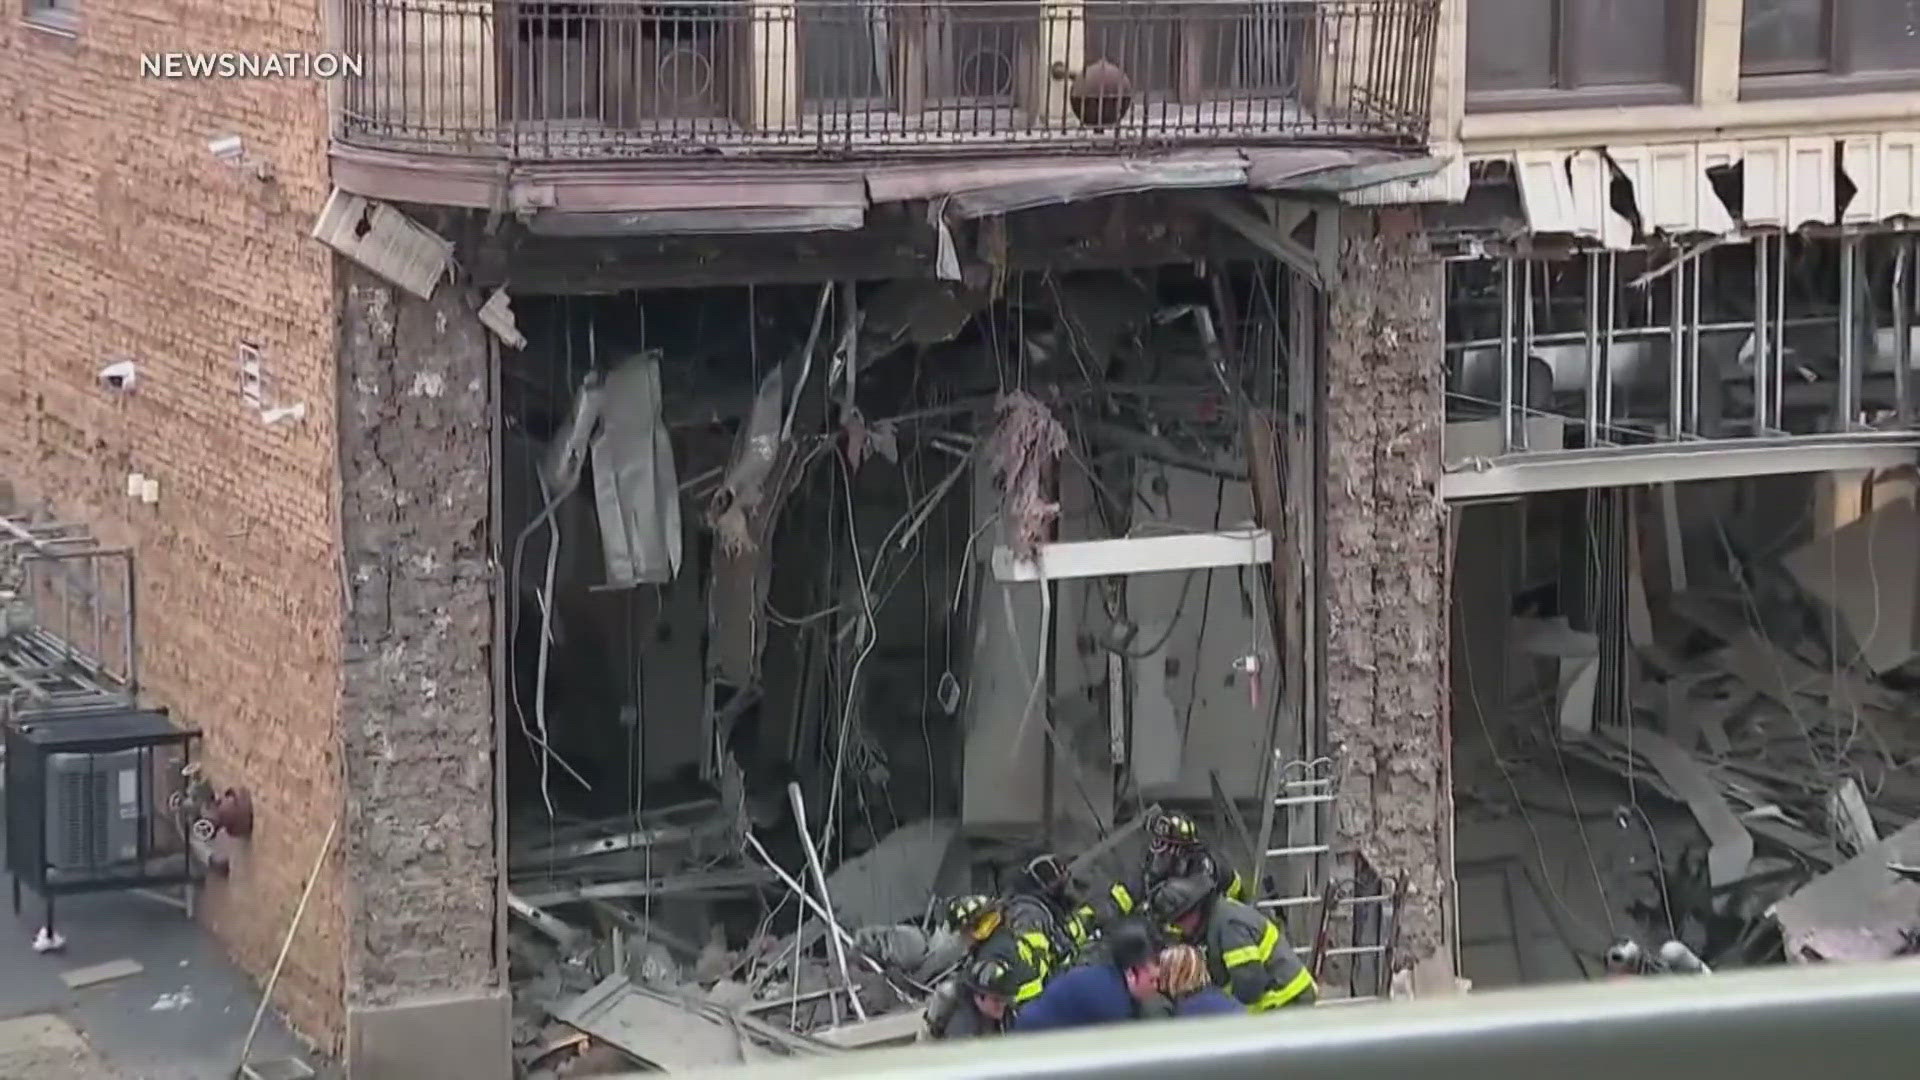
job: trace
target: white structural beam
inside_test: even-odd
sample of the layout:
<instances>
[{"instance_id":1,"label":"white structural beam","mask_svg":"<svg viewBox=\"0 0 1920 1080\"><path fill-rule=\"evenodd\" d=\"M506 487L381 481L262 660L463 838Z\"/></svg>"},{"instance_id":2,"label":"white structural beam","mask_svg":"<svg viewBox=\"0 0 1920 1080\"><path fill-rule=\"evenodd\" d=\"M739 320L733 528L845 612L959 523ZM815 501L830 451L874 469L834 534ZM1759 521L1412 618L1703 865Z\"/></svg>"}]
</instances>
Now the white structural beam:
<instances>
[{"instance_id":1,"label":"white structural beam","mask_svg":"<svg viewBox=\"0 0 1920 1080\"><path fill-rule=\"evenodd\" d=\"M1724 440L1662 446L1622 447L1510 455L1444 474L1441 483L1441 494L1449 501L1503 498L1542 492L1732 479L1763 476L1888 469L1920 463L1920 435L1897 433Z\"/></svg>"},{"instance_id":2,"label":"white structural beam","mask_svg":"<svg viewBox=\"0 0 1920 1080\"><path fill-rule=\"evenodd\" d=\"M1175 572L1272 563L1273 539L1267 530L1248 529L1232 532L1164 535L1056 543L1041 546L1032 560L1019 559L1005 546L996 547L991 557L995 577L1002 581L1036 581Z\"/></svg>"}]
</instances>

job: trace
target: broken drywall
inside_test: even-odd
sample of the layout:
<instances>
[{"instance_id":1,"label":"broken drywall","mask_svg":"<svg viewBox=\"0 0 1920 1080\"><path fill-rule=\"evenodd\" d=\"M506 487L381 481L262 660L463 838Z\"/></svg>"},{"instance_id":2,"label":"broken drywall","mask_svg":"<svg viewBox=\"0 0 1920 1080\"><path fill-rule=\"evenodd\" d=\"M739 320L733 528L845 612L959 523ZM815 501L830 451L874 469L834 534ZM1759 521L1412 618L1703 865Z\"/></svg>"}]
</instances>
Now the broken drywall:
<instances>
[{"instance_id":1,"label":"broken drywall","mask_svg":"<svg viewBox=\"0 0 1920 1080\"><path fill-rule=\"evenodd\" d=\"M1237 568L1131 575L1126 580L1128 618L1141 626L1125 645L1134 686L1133 774L1143 799L1205 800L1211 797L1210 776L1217 774L1229 798L1256 799L1264 780L1264 759L1271 723L1271 701L1256 697L1253 682L1235 662L1271 651L1267 592L1256 573ZM1143 460L1136 468L1135 532L1236 529L1252 521L1254 512L1249 484ZM1275 745L1294 746L1294 735L1284 731Z\"/></svg>"},{"instance_id":2,"label":"broken drywall","mask_svg":"<svg viewBox=\"0 0 1920 1080\"><path fill-rule=\"evenodd\" d=\"M1910 661L1920 649L1920 563L1912 558L1889 557L1896 552L1913 552L1920 543L1920 514L1911 499L1894 499L1835 531L1823 534L1782 560L1800 587L1839 614L1861 657L1874 672L1885 673Z\"/></svg>"}]
</instances>

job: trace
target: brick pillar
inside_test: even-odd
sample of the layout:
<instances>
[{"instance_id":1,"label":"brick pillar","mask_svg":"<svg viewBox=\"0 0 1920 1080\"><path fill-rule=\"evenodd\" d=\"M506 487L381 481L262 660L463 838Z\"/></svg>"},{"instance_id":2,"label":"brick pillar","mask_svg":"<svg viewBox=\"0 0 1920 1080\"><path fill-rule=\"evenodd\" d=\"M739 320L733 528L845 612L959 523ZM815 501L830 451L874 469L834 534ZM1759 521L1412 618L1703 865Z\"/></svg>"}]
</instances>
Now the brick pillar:
<instances>
[{"instance_id":1,"label":"brick pillar","mask_svg":"<svg viewBox=\"0 0 1920 1080\"><path fill-rule=\"evenodd\" d=\"M1406 882L1405 901L1399 919L1395 969L1414 969L1422 992L1451 988L1451 947L1446 943L1451 871L1445 509L1438 493L1443 415L1442 270L1424 246L1417 211L1344 213L1337 278L1329 284L1324 352L1325 540L1323 583L1327 730L1345 770L1335 822L1340 843L1361 852L1379 875Z\"/></svg>"},{"instance_id":2,"label":"brick pillar","mask_svg":"<svg viewBox=\"0 0 1920 1080\"><path fill-rule=\"evenodd\" d=\"M346 958L349 1062L355 1076L509 1077L508 1000L498 947L499 900L490 551L492 424L489 340L464 289L445 283L424 302L343 262L339 432L347 593L343 716L349 829L346 838L350 939Z\"/></svg>"}]
</instances>

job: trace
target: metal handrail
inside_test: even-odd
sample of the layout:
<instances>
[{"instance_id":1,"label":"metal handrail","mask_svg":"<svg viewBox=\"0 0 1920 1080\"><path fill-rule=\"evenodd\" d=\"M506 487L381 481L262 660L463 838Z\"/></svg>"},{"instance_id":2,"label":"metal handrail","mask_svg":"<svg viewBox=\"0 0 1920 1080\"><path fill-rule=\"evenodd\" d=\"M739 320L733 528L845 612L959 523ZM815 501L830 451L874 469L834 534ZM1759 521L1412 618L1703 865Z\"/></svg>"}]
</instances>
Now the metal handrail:
<instances>
[{"instance_id":1,"label":"metal handrail","mask_svg":"<svg viewBox=\"0 0 1920 1080\"><path fill-rule=\"evenodd\" d=\"M1319 142L1412 146L1425 142L1429 123L1440 0L583 0L342 0L340 37L352 62L342 66L341 140L357 146L537 161L653 157L720 150L741 154L857 155L917 151L1090 150L1204 144Z\"/></svg>"}]
</instances>

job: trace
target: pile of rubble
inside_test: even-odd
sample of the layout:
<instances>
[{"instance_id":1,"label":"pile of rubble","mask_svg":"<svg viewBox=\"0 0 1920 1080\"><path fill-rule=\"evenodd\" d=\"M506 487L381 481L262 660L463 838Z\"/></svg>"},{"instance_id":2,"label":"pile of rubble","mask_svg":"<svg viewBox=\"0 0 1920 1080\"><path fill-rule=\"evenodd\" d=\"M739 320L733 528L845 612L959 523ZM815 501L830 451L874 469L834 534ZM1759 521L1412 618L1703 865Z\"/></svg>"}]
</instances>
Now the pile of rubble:
<instances>
[{"instance_id":1,"label":"pile of rubble","mask_svg":"<svg viewBox=\"0 0 1920 1080\"><path fill-rule=\"evenodd\" d=\"M670 1072L800 1054L826 1054L914 1040L921 1032L923 999L965 949L920 956L920 972L889 944L885 927L924 915L943 878L963 869L956 824L931 820L899 828L870 850L825 875L810 839L788 836L785 845L802 849L783 862L735 815L707 800L645 813L640 821L582 823L515 852L511 865L512 955L520 1064L532 1076L585 1076L631 1068L633 1061ZM785 865L807 867L799 877Z\"/></svg>"},{"instance_id":2,"label":"pile of rubble","mask_svg":"<svg viewBox=\"0 0 1920 1080\"><path fill-rule=\"evenodd\" d=\"M1462 903L1507 912L1513 935L1466 936L1496 968L1510 949L1518 982L1596 974L1595 953L1604 940L1680 938L1715 966L1885 958L1910 953L1920 924L1920 887L1905 870L1920 863L1920 727L1920 636L1916 636L1914 503L1899 499L1772 561L1755 560L1736 567L1733 588L1651 588L1631 572L1623 612L1627 647L1606 655L1601 636L1571 631L1564 620L1514 619L1511 636L1539 681L1504 742L1490 731L1491 751L1461 763ZM1506 895L1474 891L1483 864Z\"/></svg>"}]
</instances>

